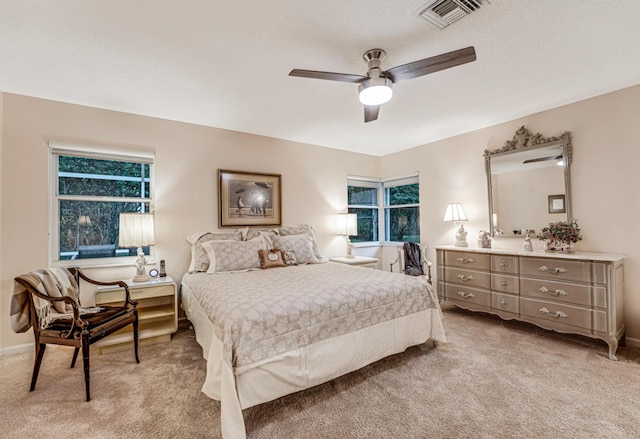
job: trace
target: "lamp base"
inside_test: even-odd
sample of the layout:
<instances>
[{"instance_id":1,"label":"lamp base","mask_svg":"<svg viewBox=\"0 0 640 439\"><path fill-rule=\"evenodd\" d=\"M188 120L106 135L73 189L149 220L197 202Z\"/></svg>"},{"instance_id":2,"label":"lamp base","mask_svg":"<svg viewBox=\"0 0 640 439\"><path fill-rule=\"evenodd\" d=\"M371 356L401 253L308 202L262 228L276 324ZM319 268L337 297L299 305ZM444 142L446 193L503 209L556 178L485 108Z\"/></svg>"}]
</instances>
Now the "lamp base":
<instances>
[{"instance_id":1,"label":"lamp base","mask_svg":"<svg viewBox=\"0 0 640 439\"><path fill-rule=\"evenodd\" d=\"M454 245L456 247L468 247L468 243L466 241L467 232L464 228L463 224L460 224L459 227L458 231L456 233L456 241Z\"/></svg>"},{"instance_id":2,"label":"lamp base","mask_svg":"<svg viewBox=\"0 0 640 439\"><path fill-rule=\"evenodd\" d=\"M453 245L456 247L468 247L468 243L465 241L455 241L457 242Z\"/></svg>"}]
</instances>

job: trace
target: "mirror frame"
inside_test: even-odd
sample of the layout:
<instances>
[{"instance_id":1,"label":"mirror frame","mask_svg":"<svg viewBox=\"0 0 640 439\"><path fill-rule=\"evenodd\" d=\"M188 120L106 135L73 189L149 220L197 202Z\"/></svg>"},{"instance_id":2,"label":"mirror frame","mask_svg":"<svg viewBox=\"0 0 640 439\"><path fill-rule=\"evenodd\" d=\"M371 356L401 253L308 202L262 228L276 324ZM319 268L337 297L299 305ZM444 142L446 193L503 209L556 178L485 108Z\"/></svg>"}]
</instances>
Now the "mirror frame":
<instances>
[{"instance_id":1,"label":"mirror frame","mask_svg":"<svg viewBox=\"0 0 640 439\"><path fill-rule=\"evenodd\" d=\"M494 207L491 173L491 158L513 154L527 150L535 149L552 146L559 146L562 152L565 192L565 202L567 221L572 219L571 189L570 174L570 166L572 159L572 153L571 134L567 130L561 136L545 138L539 133L533 134L522 125L515 133L512 139L506 141L502 147L497 149L484 151L485 165L485 169L487 180L489 212L489 228L491 237L495 236L495 228L493 222Z\"/></svg>"}]
</instances>

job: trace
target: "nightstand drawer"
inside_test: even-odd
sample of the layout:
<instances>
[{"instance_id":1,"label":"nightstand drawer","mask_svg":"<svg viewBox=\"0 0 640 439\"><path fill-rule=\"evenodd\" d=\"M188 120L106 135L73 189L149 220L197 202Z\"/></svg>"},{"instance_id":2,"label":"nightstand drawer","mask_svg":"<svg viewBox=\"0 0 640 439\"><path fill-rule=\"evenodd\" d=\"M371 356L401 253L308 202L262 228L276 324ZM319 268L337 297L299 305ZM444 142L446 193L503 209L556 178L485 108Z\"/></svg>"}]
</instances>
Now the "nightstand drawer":
<instances>
[{"instance_id":1,"label":"nightstand drawer","mask_svg":"<svg viewBox=\"0 0 640 439\"><path fill-rule=\"evenodd\" d=\"M173 284L160 284L142 288L131 286L129 288L131 298L135 300L164 296L173 296L175 292L175 288ZM103 304L124 301L125 297L124 289L120 288L116 290L106 291L96 291L96 304Z\"/></svg>"}]
</instances>

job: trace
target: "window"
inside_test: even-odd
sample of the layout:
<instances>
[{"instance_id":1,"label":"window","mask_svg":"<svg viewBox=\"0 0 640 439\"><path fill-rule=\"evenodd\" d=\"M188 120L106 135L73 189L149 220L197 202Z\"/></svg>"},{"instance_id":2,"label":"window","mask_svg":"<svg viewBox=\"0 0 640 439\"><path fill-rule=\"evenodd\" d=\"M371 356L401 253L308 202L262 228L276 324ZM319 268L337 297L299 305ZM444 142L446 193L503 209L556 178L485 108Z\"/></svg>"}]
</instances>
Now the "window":
<instances>
[{"instance_id":1,"label":"window","mask_svg":"<svg viewBox=\"0 0 640 439\"><path fill-rule=\"evenodd\" d=\"M149 212L153 203L153 154L145 153L138 154L113 152L89 147L79 147L50 144L52 172L52 265L91 265L118 257L135 256L136 249L118 248L119 228L119 213L124 212ZM149 256L149 247L142 249Z\"/></svg>"},{"instance_id":2,"label":"window","mask_svg":"<svg viewBox=\"0 0 640 439\"><path fill-rule=\"evenodd\" d=\"M381 182L371 179L348 178L348 212L358 214L358 235L350 238L352 242L376 242L382 240L378 237L383 234L385 242L402 242L406 241L419 243L420 239L419 202L419 190L418 175L400 178L388 179Z\"/></svg>"},{"instance_id":3,"label":"window","mask_svg":"<svg viewBox=\"0 0 640 439\"><path fill-rule=\"evenodd\" d=\"M380 183L375 181L359 180L348 179L348 213L356 213L358 216L358 235L350 238L352 242L364 242L379 241L378 234L379 223L378 220L379 213L378 196Z\"/></svg>"},{"instance_id":4,"label":"window","mask_svg":"<svg viewBox=\"0 0 640 439\"><path fill-rule=\"evenodd\" d=\"M420 243L419 212L419 185L417 176L395 180L385 181L382 183L384 190L385 241L411 242Z\"/></svg>"}]
</instances>

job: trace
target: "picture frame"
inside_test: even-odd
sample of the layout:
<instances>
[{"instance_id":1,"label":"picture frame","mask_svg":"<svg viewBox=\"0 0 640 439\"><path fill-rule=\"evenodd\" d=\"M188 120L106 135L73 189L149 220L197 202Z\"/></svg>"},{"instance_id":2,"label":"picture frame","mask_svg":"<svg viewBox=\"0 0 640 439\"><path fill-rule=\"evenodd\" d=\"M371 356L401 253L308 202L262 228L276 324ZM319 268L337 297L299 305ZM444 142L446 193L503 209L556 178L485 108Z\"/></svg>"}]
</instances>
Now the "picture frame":
<instances>
[{"instance_id":1,"label":"picture frame","mask_svg":"<svg viewBox=\"0 0 640 439\"><path fill-rule=\"evenodd\" d=\"M219 192L218 201L220 227L263 226L281 226L281 174L275 174L229 170L218 169Z\"/></svg>"},{"instance_id":2,"label":"picture frame","mask_svg":"<svg viewBox=\"0 0 640 439\"><path fill-rule=\"evenodd\" d=\"M548 195L548 213L566 213L566 209L565 194L559 194L557 195Z\"/></svg>"}]
</instances>

